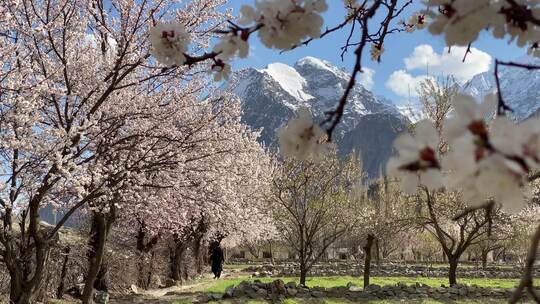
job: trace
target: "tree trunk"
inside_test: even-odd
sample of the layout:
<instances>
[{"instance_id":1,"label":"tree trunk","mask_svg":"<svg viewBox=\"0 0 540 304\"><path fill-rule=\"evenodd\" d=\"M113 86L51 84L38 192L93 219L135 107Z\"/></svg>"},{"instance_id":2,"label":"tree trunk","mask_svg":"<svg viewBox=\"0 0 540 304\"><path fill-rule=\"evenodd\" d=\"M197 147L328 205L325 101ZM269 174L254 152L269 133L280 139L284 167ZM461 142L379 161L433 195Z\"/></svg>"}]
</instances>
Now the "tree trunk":
<instances>
[{"instance_id":1,"label":"tree trunk","mask_svg":"<svg viewBox=\"0 0 540 304\"><path fill-rule=\"evenodd\" d=\"M307 269L306 268L305 262L301 262L300 265L300 285L305 286L306 286Z\"/></svg>"},{"instance_id":2,"label":"tree trunk","mask_svg":"<svg viewBox=\"0 0 540 304\"><path fill-rule=\"evenodd\" d=\"M64 248L64 259L62 263L62 267L60 277L60 281L59 285L57 289L56 296L57 299L62 299L64 294L65 288L65 278L67 274L67 267L69 259L69 256L71 248L68 246Z\"/></svg>"},{"instance_id":3,"label":"tree trunk","mask_svg":"<svg viewBox=\"0 0 540 304\"><path fill-rule=\"evenodd\" d=\"M102 259L102 262L99 270L93 285L95 290L104 291L108 292L109 288L108 283L108 258L105 254Z\"/></svg>"},{"instance_id":4,"label":"tree trunk","mask_svg":"<svg viewBox=\"0 0 540 304\"><path fill-rule=\"evenodd\" d=\"M145 268L146 263L145 260L146 254L143 252L139 252L138 256L137 269L137 286L143 289L147 289L146 283L144 278L145 278Z\"/></svg>"},{"instance_id":5,"label":"tree trunk","mask_svg":"<svg viewBox=\"0 0 540 304\"><path fill-rule=\"evenodd\" d=\"M269 248L271 259L271 264L274 265L275 263L273 248L271 240L269 243Z\"/></svg>"},{"instance_id":6,"label":"tree trunk","mask_svg":"<svg viewBox=\"0 0 540 304\"><path fill-rule=\"evenodd\" d=\"M482 250L481 256L482 264L482 269L484 269L484 271L487 267L488 253L490 253L486 250Z\"/></svg>"},{"instance_id":7,"label":"tree trunk","mask_svg":"<svg viewBox=\"0 0 540 304\"><path fill-rule=\"evenodd\" d=\"M152 269L152 265L148 266L150 271L146 271L147 266L146 261L147 254L155 247L158 242L160 238L159 234L153 236L146 242L147 236L146 225L143 220L139 227L139 230L136 237L136 248L138 252L138 257L139 257L137 265L138 271L137 281L137 285L142 288L145 289L149 288L151 279ZM150 261L152 264L153 258L153 251Z\"/></svg>"},{"instance_id":8,"label":"tree trunk","mask_svg":"<svg viewBox=\"0 0 540 304\"><path fill-rule=\"evenodd\" d=\"M200 275L203 271L202 249L202 236L197 236L194 241L193 251L195 260L195 265L196 273Z\"/></svg>"},{"instance_id":9,"label":"tree trunk","mask_svg":"<svg viewBox=\"0 0 540 304\"><path fill-rule=\"evenodd\" d=\"M171 257L171 276L174 281L182 281L182 263L185 251L187 248L187 244L181 241L175 241L175 246L173 250L173 253Z\"/></svg>"},{"instance_id":10,"label":"tree trunk","mask_svg":"<svg viewBox=\"0 0 540 304\"><path fill-rule=\"evenodd\" d=\"M205 234L207 230L207 224L205 223L205 219L204 217L199 220L198 226L192 238L193 240L193 255L195 259L195 267L197 275L203 273L203 253L202 249L203 245L203 239Z\"/></svg>"},{"instance_id":11,"label":"tree trunk","mask_svg":"<svg viewBox=\"0 0 540 304\"><path fill-rule=\"evenodd\" d=\"M149 286L151 285L153 273L154 268L155 252L156 251L151 251L150 254L150 261L147 274L146 281L146 285ZM162 286L158 286L156 287L160 287Z\"/></svg>"},{"instance_id":12,"label":"tree trunk","mask_svg":"<svg viewBox=\"0 0 540 304\"><path fill-rule=\"evenodd\" d=\"M375 239L376 258L376 261L377 265L380 265L380 258L381 260L380 254L381 256L380 247L379 240L377 239Z\"/></svg>"},{"instance_id":13,"label":"tree trunk","mask_svg":"<svg viewBox=\"0 0 540 304\"><path fill-rule=\"evenodd\" d=\"M458 284L457 283L457 269L459 260L459 256L454 256L450 257L449 255L448 259L449 263L449 282L450 286Z\"/></svg>"},{"instance_id":14,"label":"tree trunk","mask_svg":"<svg viewBox=\"0 0 540 304\"><path fill-rule=\"evenodd\" d=\"M10 272L10 303L23 304L31 304L31 299L37 297L37 293L33 296L31 291L22 286L24 286L22 273L19 272L17 273Z\"/></svg>"},{"instance_id":15,"label":"tree trunk","mask_svg":"<svg viewBox=\"0 0 540 304\"><path fill-rule=\"evenodd\" d=\"M105 247L109 232L110 227L114 219L114 212L112 207L111 210L111 214L106 215L99 213L94 213L92 219L89 244L90 250L88 253L88 260L89 266L82 297L82 304L89 304L93 303L93 292L96 279L103 278L107 270L102 268L105 252Z\"/></svg>"},{"instance_id":16,"label":"tree trunk","mask_svg":"<svg viewBox=\"0 0 540 304\"><path fill-rule=\"evenodd\" d=\"M369 286L370 275L371 257L372 248L374 240L374 236L372 234L368 234L366 244L364 248L365 253L364 270L363 276L364 282L364 288L368 286Z\"/></svg>"},{"instance_id":17,"label":"tree trunk","mask_svg":"<svg viewBox=\"0 0 540 304\"><path fill-rule=\"evenodd\" d=\"M46 243L37 242L33 250L35 261L23 260L19 260L11 256L7 258L6 265L8 268L10 276L10 303L19 304L25 304L36 303L38 300L44 279L45 273L45 269L50 253L50 248ZM33 272L31 278L29 272Z\"/></svg>"}]
</instances>

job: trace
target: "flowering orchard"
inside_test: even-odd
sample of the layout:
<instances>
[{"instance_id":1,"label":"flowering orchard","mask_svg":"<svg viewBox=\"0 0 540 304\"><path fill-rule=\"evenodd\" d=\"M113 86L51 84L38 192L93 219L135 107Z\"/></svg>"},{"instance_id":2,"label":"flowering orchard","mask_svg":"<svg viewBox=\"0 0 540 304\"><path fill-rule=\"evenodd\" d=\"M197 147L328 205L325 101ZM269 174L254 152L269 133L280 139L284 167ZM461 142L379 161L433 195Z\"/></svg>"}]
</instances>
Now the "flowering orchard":
<instances>
[{"instance_id":1,"label":"flowering orchard","mask_svg":"<svg viewBox=\"0 0 540 304\"><path fill-rule=\"evenodd\" d=\"M206 48L216 28L231 16L218 10L224 0L195 0L175 9L176 1L145 2L133 1L26 0L22 1L1 1L0 6L0 198L2 227L0 231L0 258L10 277L9 295L11 303L36 303L45 287L50 254L64 224L76 214L84 216L90 224L89 251L82 298L84 303L91 303L94 284L106 270L104 264L106 243L111 233L133 235L141 225L145 234L182 237L186 226L196 226L202 216L211 224L204 237L212 238L217 234L234 238L240 227L256 232L267 220L257 198L262 192L270 162L268 156L256 141L257 134L240 124L238 99L226 94L206 96L214 91L203 78L206 67L196 63L203 59L187 56L182 60L178 56L188 40L190 50ZM157 55L151 47L156 31L170 34L170 46ZM40 211L47 207L62 211L54 227L41 224ZM190 66L165 68L152 57L151 52L161 59L170 57L170 64L189 63ZM148 26L161 20L175 20L178 24L157 29ZM182 36L175 28L182 23Z\"/></svg>"},{"instance_id":2,"label":"flowering orchard","mask_svg":"<svg viewBox=\"0 0 540 304\"><path fill-rule=\"evenodd\" d=\"M384 0L331 2L345 7L344 19L324 30L322 14L329 8L326 0L263 0L242 7L238 19L220 8L226 0L156 1L112 0L5 0L0 3L0 217L0 258L10 277L9 295L11 303L36 303L47 278L45 271L58 232L75 213L82 213L91 223L83 303L91 303L94 283L104 271L105 244L112 231L141 236L143 250L146 237L172 236L177 245L190 238L228 238L230 242L273 234L275 228L259 195L265 192L273 166L269 156L255 141L258 135L239 122L239 105L235 97L214 91L207 78L207 72L217 81L227 80L231 72L231 59L248 57L250 40L257 36L266 47L287 52L353 25L342 48L342 57L352 50L355 62L341 98L319 123L305 110L278 132L282 153L300 159L319 158L328 152L334 129L338 126L366 56L376 61L384 60L385 41L395 35L428 28L434 35L444 35L447 44L471 46L481 31L489 31L495 37L516 42L538 56L539 30L538 1L514 0L424 0L425 8L409 17L403 14L414 0ZM403 135L396 143L399 155L389 163L389 172L401 177L404 191L414 192L418 185L436 191L443 185L463 193L472 208L489 207L492 200L511 210L519 210L529 180L537 178L535 171L540 169L540 128L535 120L517 125L502 116L509 110L500 91L479 105L466 95L453 99L455 112L439 131L427 121L419 122L414 135ZM540 236L540 229L533 241L524 278L516 295L525 287L533 294L531 272ZM48 205L64 211L54 227L46 228L40 222L40 211ZM499 84L498 67L502 65L533 70L540 67L495 61L495 78ZM438 149L443 136L449 147L444 152Z\"/></svg>"},{"instance_id":3,"label":"flowering orchard","mask_svg":"<svg viewBox=\"0 0 540 304\"><path fill-rule=\"evenodd\" d=\"M223 38L209 55L213 61L212 69L218 80L227 77L230 71L229 61L233 56L246 57L249 48L247 44L255 31L265 46L287 51L343 28L349 23L358 24L358 29L353 28L343 50L353 48L356 59L349 84L334 111L328 112L325 120L316 125L305 109L280 131L280 146L285 155L303 159L318 156L326 151L326 142L331 140L332 132L341 119L350 89L354 86L357 74L361 72L364 49L369 44L371 60L384 60L384 43L392 34L427 29L433 34L444 36L447 46L467 46L464 61L471 47L482 31L487 31L497 38L516 42L518 46L528 48L528 54L539 55L540 29L540 11L539 0L424 0L425 9L411 16L401 16L403 9L414 1L382 0L366 1L344 0L347 13L343 22L323 32L321 14L328 8L325 0L265 0L255 2L255 6L243 6L238 25L232 22L227 30L222 30ZM528 183L540 168L540 122L533 120L517 125L503 115L511 110L504 102L499 86L498 67L504 65L520 68L535 69L539 67L496 61L495 70L498 92L479 105L470 96L458 96L452 101L455 111L446 121L444 130L436 130L430 121L419 122L414 135L405 134L396 141L397 156L388 163L388 173L400 177L405 192L414 193L421 184L435 191L443 187L460 191L471 207L488 206L494 200L508 210L517 211L523 207ZM170 54L171 49L186 50L183 28L178 25L175 38L166 32L161 32L161 40L153 46L156 58L164 64L175 62L188 62L186 55L178 51L173 59L162 54ZM443 133L449 150L441 153L438 148ZM383 17L383 21L376 24L370 21L375 15ZM322 128L327 128L325 136Z\"/></svg>"}]
</instances>

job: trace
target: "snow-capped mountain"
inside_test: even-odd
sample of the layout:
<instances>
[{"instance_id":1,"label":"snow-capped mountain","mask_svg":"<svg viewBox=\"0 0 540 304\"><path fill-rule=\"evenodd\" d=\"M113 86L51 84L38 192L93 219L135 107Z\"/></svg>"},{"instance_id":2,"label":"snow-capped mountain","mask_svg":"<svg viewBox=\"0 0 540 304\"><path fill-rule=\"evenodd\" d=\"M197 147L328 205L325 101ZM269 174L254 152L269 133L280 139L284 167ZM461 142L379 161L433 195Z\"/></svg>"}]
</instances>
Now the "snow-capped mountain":
<instances>
[{"instance_id":1,"label":"snow-capped mountain","mask_svg":"<svg viewBox=\"0 0 540 304\"><path fill-rule=\"evenodd\" d=\"M255 129L262 129L261 140L268 146L275 145L277 129L294 116L299 107L307 107L320 121L326 111L333 110L344 91L350 76L347 72L325 61L312 57L305 57L292 66L280 63L274 63L261 70L250 68L234 73L231 88L242 100L243 121ZM372 176L378 175L392 152L392 143L396 136L406 128L407 120L392 103L376 96L358 83L351 93L342 121L334 134L334 138L338 144L338 152L343 155L355 150L360 152L366 170Z\"/></svg>"},{"instance_id":2,"label":"snow-capped mountain","mask_svg":"<svg viewBox=\"0 0 540 304\"><path fill-rule=\"evenodd\" d=\"M534 70L530 71L526 69L513 67L500 66L499 71L499 76L503 98L507 104L514 110L513 116L518 120L524 120L540 110L540 70ZM473 96L479 100L488 94L496 91L496 85L493 71L489 71L475 76L467 83L463 86L462 91ZM516 60L516 62L527 63L536 65L540 65L540 59L524 56Z\"/></svg>"}]
</instances>

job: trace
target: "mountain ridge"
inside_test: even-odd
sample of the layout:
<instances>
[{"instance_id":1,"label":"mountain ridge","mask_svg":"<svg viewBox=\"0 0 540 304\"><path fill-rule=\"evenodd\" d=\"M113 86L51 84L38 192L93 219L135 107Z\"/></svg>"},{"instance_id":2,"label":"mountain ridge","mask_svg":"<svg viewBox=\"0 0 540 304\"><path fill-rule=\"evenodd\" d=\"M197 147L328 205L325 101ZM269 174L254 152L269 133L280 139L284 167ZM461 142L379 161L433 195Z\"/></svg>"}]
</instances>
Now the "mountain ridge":
<instances>
[{"instance_id":1,"label":"mountain ridge","mask_svg":"<svg viewBox=\"0 0 540 304\"><path fill-rule=\"evenodd\" d=\"M523 68L504 66L500 66L499 71L499 76L502 95L505 102L513 111L510 115L518 121L524 120L534 115L540 111L540 81L540 70L528 70ZM496 92L497 88L493 70L482 73L476 75L462 87L462 92L471 95L480 101L488 94ZM523 56L516 59L514 62L536 65L540 65L540 59L527 56Z\"/></svg>"},{"instance_id":2,"label":"mountain ridge","mask_svg":"<svg viewBox=\"0 0 540 304\"><path fill-rule=\"evenodd\" d=\"M254 129L261 130L260 140L267 146L275 145L277 137L276 131L291 118L296 116L296 110L300 107L307 107L315 116L317 121L321 121L325 112L335 108L347 85L350 74L326 61L313 57L306 57L299 60L292 66L281 63L271 63L264 69L247 68L233 74L231 90L240 98L243 112L242 121ZM387 99L378 97L358 83L352 90L341 122L335 131L334 138L338 147L338 154L343 155L355 151L361 156L365 169L370 176L377 176L384 168L387 160L393 152L392 144L394 140L405 128L409 120L391 103Z\"/></svg>"}]
</instances>

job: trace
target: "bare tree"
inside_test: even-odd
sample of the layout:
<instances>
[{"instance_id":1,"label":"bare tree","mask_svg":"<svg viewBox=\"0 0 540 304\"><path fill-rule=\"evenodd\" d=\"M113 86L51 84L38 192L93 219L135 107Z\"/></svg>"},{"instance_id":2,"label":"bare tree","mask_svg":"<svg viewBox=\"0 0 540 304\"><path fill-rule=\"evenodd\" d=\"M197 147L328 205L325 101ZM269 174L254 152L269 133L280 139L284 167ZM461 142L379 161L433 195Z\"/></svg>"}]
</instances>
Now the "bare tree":
<instances>
[{"instance_id":1,"label":"bare tree","mask_svg":"<svg viewBox=\"0 0 540 304\"><path fill-rule=\"evenodd\" d=\"M278 168L273 181L273 188L269 196L269 200L275 207L274 213L280 231L286 241L299 256L300 272L300 284L305 285L307 273L318 260L322 258L328 248L354 225L352 207L356 201L351 194L360 181L362 172L358 162L352 155L345 161L340 161L334 153L319 161L303 161L287 160Z\"/></svg>"},{"instance_id":2,"label":"bare tree","mask_svg":"<svg viewBox=\"0 0 540 304\"><path fill-rule=\"evenodd\" d=\"M427 78L419 84L420 86L417 91L422 109L423 116L433 121L435 127L441 136L442 135L443 125L445 119L452 109L451 99L458 93L459 88L453 77L449 76L448 77L436 80L431 78ZM439 149L440 153L444 153L449 147L443 138L439 144Z\"/></svg>"},{"instance_id":3,"label":"bare tree","mask_svg":"<svg viewBox=\"0 0 540 304\"><path fill-rule=\"evenodd\" d=\"M450 285L457 285L457 268L462 254L471 246L479 243L485 237L489 234L489 228L491 220L490 211L478 210L461 214L456 218L456 211L465 210L465 205L458 193L442 192L431 192L424 188L423 194L417 196L418 200L416 204L421 206L419 213L413 220L423 228L430 232L437 240L441 246L449 264L449 271L448 276Z\"/></svg>"}]
</instances>

